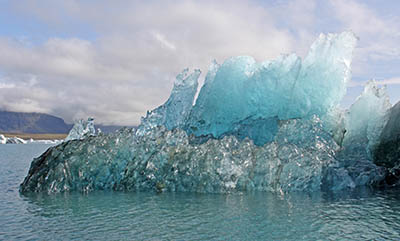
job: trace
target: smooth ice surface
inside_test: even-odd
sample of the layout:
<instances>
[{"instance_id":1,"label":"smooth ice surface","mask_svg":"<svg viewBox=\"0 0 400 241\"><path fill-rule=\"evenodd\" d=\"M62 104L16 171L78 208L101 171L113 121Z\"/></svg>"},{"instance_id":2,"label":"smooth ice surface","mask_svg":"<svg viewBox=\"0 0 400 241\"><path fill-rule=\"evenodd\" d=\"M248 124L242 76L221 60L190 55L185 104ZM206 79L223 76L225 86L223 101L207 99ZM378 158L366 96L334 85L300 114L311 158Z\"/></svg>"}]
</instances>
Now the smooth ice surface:
<instances>
[{"instance_id":1,"label":"smooth ice surface","mask_svg":"<svg viewBox=\"0 0 400 241\"><path fill-rule=\"evenodd\" d=\"M372 186L381 183L387 176L388 170L374 162L371 154L377 144L385 125L390 104L384 88L378 88L374 81L369 82L362 94L346 113L337 106L346 92L346 85L350 78L350 62L357 38L350 31L339 34L321 35L313 44L309 53L303 61L295 55L283 55L275 60L258 63L252 58L245 56L230 58L221 65L213 60L197 99L195 99L200 71L196 70L190 74L187 68L177 76L172 92L166 103L148 113L136 130L126 129L107 135L101 133L96 136L90 136L84 133L88 126L79 122L73 135L85 139L66 142L52 148L32 162L30 170L21 187L21 192L59 192L77 190L85 192L98 189L115 190L141 190L221 193L256 190L283 193L293 191L339 190L363 186Z\"/></svg>"},{"instance_id":2,"label":"smooth ice surface","mask_svg":"<svg viewBox=\"0 0 400 241\"><path fill-rule=\"evenodd\" d=\"M80 139L83 139L87 137L87 136L91 136L96 135L96 131L94 125L94 119L92 118L88 118L87 122L81 119L76 122L66 138L65 141Z\"/></svg>"}]
</instances>

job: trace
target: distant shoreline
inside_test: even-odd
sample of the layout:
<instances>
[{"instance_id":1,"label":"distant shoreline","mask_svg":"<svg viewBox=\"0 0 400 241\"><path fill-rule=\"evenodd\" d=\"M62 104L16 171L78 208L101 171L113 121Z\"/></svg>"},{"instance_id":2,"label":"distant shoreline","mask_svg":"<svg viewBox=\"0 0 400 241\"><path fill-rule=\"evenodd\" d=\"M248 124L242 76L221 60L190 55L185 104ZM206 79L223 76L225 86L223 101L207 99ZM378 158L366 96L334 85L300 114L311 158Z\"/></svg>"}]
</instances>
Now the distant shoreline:
<instances>
[{"instance_id":1,"label":"distant shoreline","mask_svg":"<svg viewBox=\"0 0 400 241\"><path fill-rule=\"evenodd\" d=\"M40 134L22 133L8 133L0 132L1 135L3 135L8 138L11 137L17 137L21 138L25 140L31 140L29 139L38 140L58 140L65 139L67 135L68 134L54 134L50 133Z\"/></svg>"}]
</instances>

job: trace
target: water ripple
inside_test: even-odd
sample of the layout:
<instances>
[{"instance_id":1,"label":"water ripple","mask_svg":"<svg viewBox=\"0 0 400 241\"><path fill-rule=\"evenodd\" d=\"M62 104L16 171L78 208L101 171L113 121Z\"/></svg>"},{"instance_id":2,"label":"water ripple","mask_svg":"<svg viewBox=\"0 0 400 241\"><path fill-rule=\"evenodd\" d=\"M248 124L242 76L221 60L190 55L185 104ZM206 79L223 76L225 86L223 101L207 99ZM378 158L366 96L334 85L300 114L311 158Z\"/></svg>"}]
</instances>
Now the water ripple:
<instances>
[{"instance_id":1,"label":"water ripple","mask_svg":"<svg viewBox=\"0 0 400 241\"><path fill-rule=\"evenodd\" d=\"M36 194L21 196L18 192L18 186L28 170L30 160L27 156L37 155L47 147L42 145L42 150L38 150L38 146L23 145L23 147L0 147L0 234L0 240L149 240L339 240L398 240L400 236L400 190L376 191L361 189L350 192L305 194L297 193L282 196L266 193L227 194L159 193L94 192L86 195L78 193L50 195L44 194Z\"/></svg>"}]
</instances>

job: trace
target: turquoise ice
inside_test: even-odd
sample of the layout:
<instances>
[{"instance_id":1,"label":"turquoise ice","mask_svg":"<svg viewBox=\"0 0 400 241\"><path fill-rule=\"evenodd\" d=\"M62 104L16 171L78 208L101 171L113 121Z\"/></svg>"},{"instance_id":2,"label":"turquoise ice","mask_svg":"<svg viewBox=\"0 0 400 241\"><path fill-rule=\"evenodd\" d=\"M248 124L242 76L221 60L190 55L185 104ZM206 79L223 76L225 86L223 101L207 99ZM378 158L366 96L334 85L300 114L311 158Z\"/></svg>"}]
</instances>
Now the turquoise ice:
<instances>
[{"instance_id":1,"label":"turquoise ice","mask_svg":"<svg viewBox=\"0 0 400 241\"><path fill-rule=\"evenodd\" d=\"M197 71L190 76L188 83L183 83L184 88L177 88L182 85L182 77L178 76L173 90L169 99L165 104L150 112L142 122L139 131L147 126L164 125L169 129L177 127L185 130L188 134L192 133L197 136L208 135L218 138L228 135L234 135L241 139L248 137L258 145L262 145L272 140L278 130L278 121L299 118L309 118L315 114L323 118L330 111L337 108L346 91L346 85L351 77L350 65L352 58L352 53L357 40L354 34L350 32L345 32L341 34L321 34L311 47L310 51L304 60L294 54L288 55L283 55L272 61L256 62L252 57L246 56L234 57L227 60L221 65L215 62L211 64L210 68L195 104L192 109L191 103L194 98L194 87L197 87L197 79L199 75ZM186 70L180 75L187 75Z\"/></svg>"}]
</instances>

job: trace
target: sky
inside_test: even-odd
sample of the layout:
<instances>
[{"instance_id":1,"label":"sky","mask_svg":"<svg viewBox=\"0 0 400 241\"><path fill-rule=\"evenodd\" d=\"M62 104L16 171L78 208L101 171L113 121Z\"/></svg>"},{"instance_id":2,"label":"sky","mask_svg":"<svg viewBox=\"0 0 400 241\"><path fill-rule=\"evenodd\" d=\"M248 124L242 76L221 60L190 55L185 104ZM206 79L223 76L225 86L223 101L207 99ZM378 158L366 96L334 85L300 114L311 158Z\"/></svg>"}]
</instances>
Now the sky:
<instances>
[{"instance_id":1,"label":"sky","mask_svg":"<svg viewBox=\"0 0 400 241\"><path fill-rule=\"evenodd\" d=\"M198 68L202 70L201 83L212 60L222 63L227 58L240 55L251 55L258 61L271 60L282 54L295 53L304 58L313 41L322 33L353 31L359 38L352 65L352 79L342 104L345 109L354 102L368 80L374 79L385 86L393 104L400 100L400 0L341 0L245 1L203 1L167 0L162 1L82 0L0 0L0 109L12 111L49 113L60 117L70 123L79 118L94 117L97 123L123 125L137 125L146 111L154 108L165 102L172 88L175 76L187 67L191 69Z\"/></svg>"}]
</instances>

